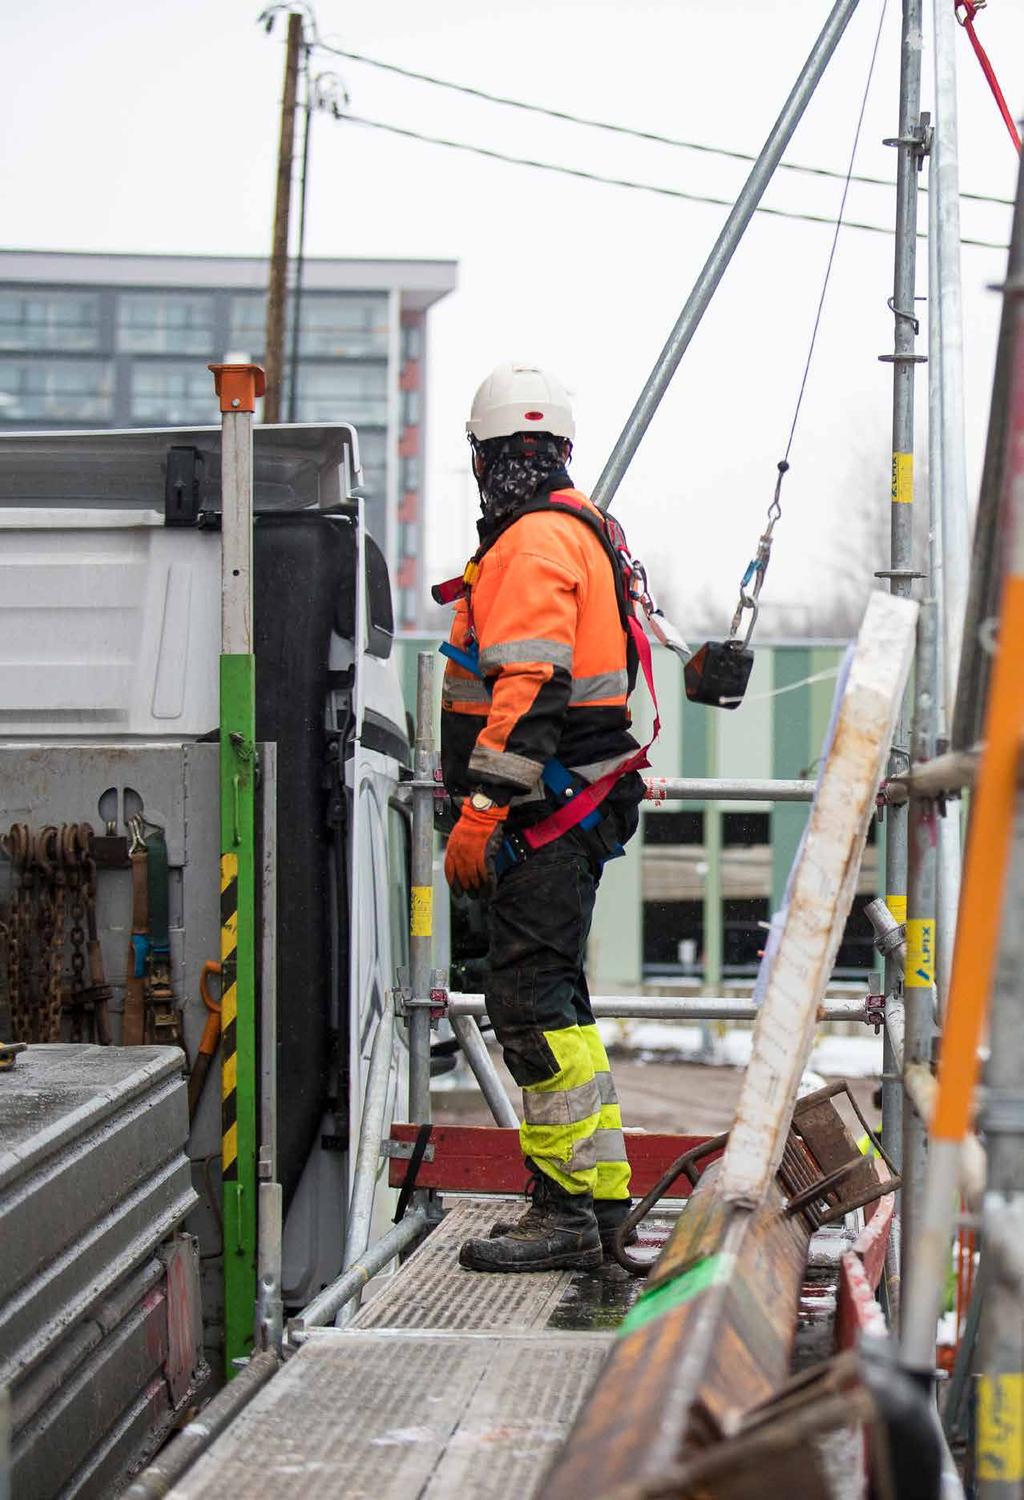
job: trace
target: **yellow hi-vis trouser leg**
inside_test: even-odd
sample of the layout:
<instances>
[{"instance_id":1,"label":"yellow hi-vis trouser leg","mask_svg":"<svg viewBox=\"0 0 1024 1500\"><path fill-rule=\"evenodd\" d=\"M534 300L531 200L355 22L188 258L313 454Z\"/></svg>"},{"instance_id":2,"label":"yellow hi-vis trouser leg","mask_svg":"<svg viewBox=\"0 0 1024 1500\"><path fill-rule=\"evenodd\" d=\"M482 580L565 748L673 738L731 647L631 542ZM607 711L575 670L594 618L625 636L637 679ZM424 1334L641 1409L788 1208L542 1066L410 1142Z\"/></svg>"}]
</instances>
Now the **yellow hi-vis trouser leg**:
<instances>
[{"instance_id":1,"label":"yellow hi-vis trouser leg","mask_svg":"<svg viewBox=\"0 0 1024 1500\"><path fill-rule=\"evenodd\" d=\"M574 1026L542 1032L558 1068L549 1078L523 1087L523 1123L520 1128L520 1143L524 1157L529 1157L542 1171L571 1193L594 1192L598 1179L598 1138L602 1109L591 1049L584 1033L593 1028Z\"/></svg>"},{"instance_id":2,"label":"yellow hi-vis trouser leg","mask_svg":"<svg viewBox=\"0 0 1024 1500\"><path fill-rule=\"evenodd\" d=\"M594 1193L596 1199L623 1200L630 1198L629 1186L631 1170L626 1153L620 1109L607 1055L596 1025L581 1025L580 1030L589 1051L600 1102L600 1109L596 1140L597 1165Z\"/></svg>"}]
</instances>

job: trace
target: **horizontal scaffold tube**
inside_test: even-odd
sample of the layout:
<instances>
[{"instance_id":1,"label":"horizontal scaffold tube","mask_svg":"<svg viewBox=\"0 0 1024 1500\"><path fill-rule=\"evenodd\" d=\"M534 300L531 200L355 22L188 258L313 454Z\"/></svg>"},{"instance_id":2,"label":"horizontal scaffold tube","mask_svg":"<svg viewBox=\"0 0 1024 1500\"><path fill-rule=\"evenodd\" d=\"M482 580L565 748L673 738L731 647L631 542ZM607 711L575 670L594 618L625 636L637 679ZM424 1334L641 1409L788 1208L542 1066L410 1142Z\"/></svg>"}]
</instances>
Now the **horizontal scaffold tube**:
<instances>
[{"instance_id":1,"label":"horizontal scaffold tube","mask_svg":"<svg viewBox=\"0 0 1024 1500\"><path fill-rule=\"evenodd\" d=\"M888 804L902 804L912 797L935 798L945 794L957 794L965 788L973 786L980 755L980 750L949 751L916 765L906 774L889 780L884 786L884 797Z\"/></svg>"},{"instance_id":2,"label":"horizontal scaffold tube","mask_svg":"<svg viewBox=\"0 0 1024 1500\"><path fill-rule=\"evenodd\" d=\"M703 1021L725 1020L754 1021L759 1009L752 1001L739 998L719 997L625 996L592 996L590 1000L592 1011L597 1019L625 1019ZM863 997L825 999L819 1013L821 1019L836 1021L867 1021L867 1009ZM449 996L447 1011L450 1017L468 1016L481 1017L486 1014L483 994L456 993Z\"/></svg>"},{"instance_id":3,"label":"horizontal scaffold tube","mask_svg":"<svg viewBox=\"0 0 1024 1500\"><path fill-rule=\"evenodd\" d=\"M127 1500L157 1500L168 1495L177 1482L278 1371L282 1364L273 1351L263 1351L253 1355L249 1361L197 1416L187 1423L147 1468L138 1475L125 1493Z\"/></svg>"},{"instance_id":4,"label":"horizontal scaffold tube","mask_svg":"<svg viewBox=\"0 0 1024 1500\"><path fill-rule=\"evenodd\" d=\"M360 1259L318 1294L288 1325L288 1339L294 1342L311 1329L332 1324L338 1311L359 1292L368 1281L381 1270L418 1236L427 1222L423 1209L410 1210L401 1221L367 1249Z\"/></svg>"},{"instance_id":5,"label":"horizontal scaffold tube","mask_svg":"<svg viewBox=\"0 0 1024 1500\"><path fill-rule=\"evenodd\" d=\"M645 800L656 803L670 800L701 801L731 801L809 802L813 800L816 782L812 780L786 780L730 778L673 778L645 777Z\"/></svg>"}]
</instances>

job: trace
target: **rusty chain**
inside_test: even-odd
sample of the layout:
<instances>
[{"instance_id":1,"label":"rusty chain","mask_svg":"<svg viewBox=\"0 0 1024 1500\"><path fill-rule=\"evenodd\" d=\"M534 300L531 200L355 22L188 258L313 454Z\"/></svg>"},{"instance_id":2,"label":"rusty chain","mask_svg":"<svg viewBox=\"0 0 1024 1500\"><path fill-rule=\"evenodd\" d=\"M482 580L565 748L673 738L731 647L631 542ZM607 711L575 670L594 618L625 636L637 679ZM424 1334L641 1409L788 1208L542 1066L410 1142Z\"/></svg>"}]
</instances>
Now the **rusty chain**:
<instances>
[{"instance_id":1,"label":"rusty chain","mask_svg":"<svg viewBox=\"0 0 1024 1500\"><path fill-rule=\"evenodd\" d=\"M63 1011L69 1014L73 1041L94 1040L106 1046L112 1041L107 1006L112 994L106 979L96 913L96 861L93 850L94 832L89 822L45 826L34 832L27 824L15 823L0 838L0 849L12 867L10 897L0 934L0 960L5 969L7 999L13 1040L34 1043L60 1042ZM64 968L67 920L70 915L70 977L65 981Z\"/></svg>"},{"instance_id":2,"label":"rusty chain","mask_svg":"<svg viewBox=\"0 0 1024 1500\"><path fill-rule=\"evenodd\" d=\"M8 993L13 1039L35 1040L31 1003L31 930L32 876L29 868L30 832L25 824L13 824L0 841L3 851L12 866L12 891L8 919L7 965L8 969Z\"/></svg>"},{"instance_id":3,"label":"rusty chain","mask_svg":"<svg viewBox=\"0 0 1024 1500\"><path fill-rule=\"evenodd\" d=\"M85 975L85 951L86 933L84 925L86 910L84 897L83 842L80 825L72 824L61 827L61 847L70 902L71 927L70 931L71 957L71 969L68 1005L71 1021L71 1039L76 1042L83 1041L83 1023L87 1014ZM91 1020L88 1029L88 1040L93 1040Z\"/></svg>"},{"instance_id":4,"label":"rusty chain","mask_svg":"<svg viewBox=\"0 0 1024 1500\"><path fill-rule=\"evenodd\" d=\"M38 1009L38 1041L56 1042L61 1040L61 1019L63 1004L62 983L67 905L67 878L62 856L61 832L53 825L46 825L33 838L33 863L39 879L37 888L38 904L36 925L39 943L39 965L43 982L41 999Z\"/></svg>"}]
</instances>

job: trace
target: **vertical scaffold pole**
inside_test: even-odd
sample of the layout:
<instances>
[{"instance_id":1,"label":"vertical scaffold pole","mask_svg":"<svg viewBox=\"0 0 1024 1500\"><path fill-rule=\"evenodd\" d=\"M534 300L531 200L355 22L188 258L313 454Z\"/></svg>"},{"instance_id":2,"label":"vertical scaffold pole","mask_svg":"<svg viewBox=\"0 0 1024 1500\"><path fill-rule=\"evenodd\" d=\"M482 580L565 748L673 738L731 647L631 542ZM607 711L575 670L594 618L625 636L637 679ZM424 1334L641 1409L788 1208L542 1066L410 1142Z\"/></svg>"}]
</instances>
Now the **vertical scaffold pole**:
<instances>
[{"instance_id":1,"label":"vertical scaffold pole","mask_svg":"<svg viewBox=\"0 0 1024 1500\"><path fill-rule=\"evenodd\" d=\"M264 372L258 365L211 365L222 415L221 532L220 778L221 865L220 874L222 993L222 1127L223 1239L226 1375L234 1374L233 1361L251 1353L253 1344L257 1249L256 1096L257 1047L255 1005L256 873L255 824L255 659L253 649L253 430L255 401L265 390Z\"/></svg>"},{"instance_id":2,"label":"vertical scaffold pole","mask_svg":"<svg viewBox=\"0 0 1024 1500\"><path fill-rule=\"evenodd\" d=\"M922 31L921 0L903 0L899 113L899 134L894 143L898 151L893 309L894 319L894 350L882 360L893 364L892 473L890 505L891 545L890 567L879 576L888 577L892 594L909 598L915 573L913 567L914 413L915 364L924 358L915 352L916 323L915 308L918 175L923 145L920 106ZM908 812L905 806L888 808L886 819L886 901L898 923L907 917ZM886 1033L883 1043L882 1137L887 1151L898 1164L902 1155L902 1084L892 1046ZM906 718L902 713L896 727L888 768L889 777L905 773L909 766ZM890 954L885 963L886 994L892 994L900 987L900 969Z\"/></svg>"},{"instance_id":3,"label":"vertical scaffold pole","mask_svg":"<svg viewBox=\"0 0 1024 1500\"><path fill-rule=\"evenodd\" d=\"M430 997L433 924L434 768L434 653L418 653L414 763L411 902L410 923L410 981L412 1004L409 1017L409 1113L411 1121L422 1124L430 1120Z\"/></svg>"},{"instance_id":4,"label":"vertical scaffold pole","mask_svg":"<svg viewBox=\"0 0 1024 1500\"><path fill-rule=\"evenodd\" d=\"M904 976L904 1074L913 1068L930 1072L935 1010L936 896L937 874L937 809L934 802L917 799L909 805L908 898ZM930 598L922 604L919 617L916 652L912 757L914 764L930 760L935 752L935 720L937 679L936 602ZM920 1226L927 1160L928 1130L916 1109L906 1100L903 1108L902 1279L906 1277L908 1263Z\"/></svg>"},{"instance_id":5,"label":"vertical scaffold pole","mask_svg":"<svg viewBox=\"0 0 1024 1500\"><path fill-rule=\"evenodd\" d=\"M943 1036L935 1106L931 1123L927 1180L919 1237L904 1302L902 1346L905 1361L913 1370L933 1370L936 1326L949 1269L960 1152L970 1124L979 1067L979 1054L1001 945L1006 879L1021 790L1021 747L1024 730L1024 296L1019 280L1011 275L1006 291L1015 300L1003 514L1007 525L1007 566L1002 588L996 649L986 710L982 750L972 802L950 990ZM1020 1435L1019 1404L1005 1430ZM981 1407L978 1428L1000 1416ZM1020 1403L1021 1371L1010 1385Z\"/></svg>"}]
</instances>

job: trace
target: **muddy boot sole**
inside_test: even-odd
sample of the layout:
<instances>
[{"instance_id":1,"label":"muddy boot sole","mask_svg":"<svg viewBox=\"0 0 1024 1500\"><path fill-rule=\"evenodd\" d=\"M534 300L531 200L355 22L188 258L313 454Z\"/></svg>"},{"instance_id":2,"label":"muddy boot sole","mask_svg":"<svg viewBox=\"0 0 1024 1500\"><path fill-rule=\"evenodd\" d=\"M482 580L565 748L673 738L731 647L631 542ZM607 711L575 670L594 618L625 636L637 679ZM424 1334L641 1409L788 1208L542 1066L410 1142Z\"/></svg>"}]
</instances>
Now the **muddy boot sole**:
<instances>
[{"instance_id":1,"label":"muddy boot sole","mask_svg":"<svg viewBox=\"0 0 1024 1500\"><path fill-rule=\"evenodd\" d=\"M604 1252L600 1246L589 1249L568 1249L549 1252L526 1261L502 1257L500 1250L496 1252L498 1240L493 1238L467 1241L459 1250L459 1263L463 1268L480 1272L514 1274L566 1269L579 1270L595 1270L603 1264Z\"/></svg>"}]
</instances>

